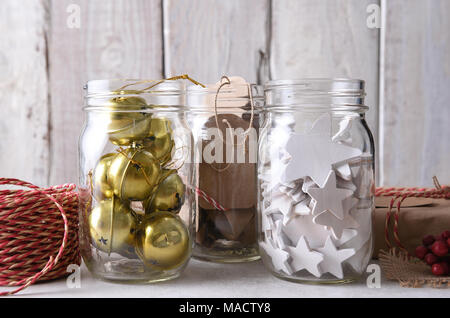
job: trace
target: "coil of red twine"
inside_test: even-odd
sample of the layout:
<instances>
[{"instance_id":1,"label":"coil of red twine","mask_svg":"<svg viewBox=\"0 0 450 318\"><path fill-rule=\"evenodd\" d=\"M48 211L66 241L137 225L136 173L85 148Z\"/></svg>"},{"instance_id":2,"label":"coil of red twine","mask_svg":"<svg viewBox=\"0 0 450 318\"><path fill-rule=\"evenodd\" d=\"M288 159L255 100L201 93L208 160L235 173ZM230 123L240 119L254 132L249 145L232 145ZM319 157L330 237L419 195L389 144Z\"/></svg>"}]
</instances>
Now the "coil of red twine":
<instances>
[{"instance_id":1,"label":"coil of red twine","mask_svg":"<svg viewBox=\"0 0 450 318\"><path fill-rule=\"evenodd\" d=\"M78 197L75 184L66 184L43 189L24 181L8 178L0 178L0 185L12 185L30 188L32 190L0 190L0 286L20 286L13 291L0 292L0 296L12 295L38 281L44 281L59 278L67 275L67 266L71 264L80 265L81 260L79 251L78 234Z\"/></svg>"}]
</instances>

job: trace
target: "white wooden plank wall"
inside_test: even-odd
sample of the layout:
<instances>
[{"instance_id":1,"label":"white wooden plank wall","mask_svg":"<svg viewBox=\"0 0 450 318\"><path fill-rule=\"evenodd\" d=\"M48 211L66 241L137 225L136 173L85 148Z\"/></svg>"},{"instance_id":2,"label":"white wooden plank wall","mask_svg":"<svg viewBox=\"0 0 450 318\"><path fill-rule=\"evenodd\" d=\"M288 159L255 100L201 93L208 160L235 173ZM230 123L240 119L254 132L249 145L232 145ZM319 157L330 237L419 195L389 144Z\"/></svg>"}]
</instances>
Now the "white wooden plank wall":
<instances>
[{"instance_id":1,"label":"white wooden plank wall","mask_svg":"<svg viewBox=\"0 0 450 318\"><path fill-rule=\"evenodd\" d=\"M51 43L50 47L51 111L51 141L50 145L51 159L50 184L57 184L69 181L77 182L78 137L84 120L82 108L83 102L83 85L90 79L125 78L162 78L161 1L131 0L119 0L111 1L105 0L87 1L59 0L51 2ZM70 4L79 4L81 21L80 28L69 28L66 23L69 16L66 10Z\"/></svg>"},{"instance_id":2,"label":"white wooden plank wall","mask_svg":"<svg viewBox=\"0 0 450 318\"><path fill-rule=\"evenodd\" d=\"M240 75L253 82L263 82L268 79L308 77L349 77L366 79L367 85L367 104L372 107L366 117L378 143L379 180L387 185L430 185L432 176L436 174L443 183L450 183L450 133L448 101L450 97L450 2L446 0L381 0L385 14L383 31L367 28L368 4L380 4L380 0L227 0L38 0L3 0L0 12L0 131L0 176L18 177L42 185L77 181L77 140L83 121L83 85L89 79L112 78L156 78L186 73L203 82L214 82L224 74ZM80 28L70 28L67 23L73 9L80 8Z\"/></svg>"},{"instance_id":3,"label":"white wooden plank wall","mask_svg":"<svg viewBox=\"0 0 450 318\"><path fill-rule=\"evenodd\" d=\"M419 185L432 186L432 176L437 175L442 184L450 184L450 0L388 0L386 4L384 91L383 115L380 117L382 134L381 153L383 160L381 181L385 184L410 186Z\"/></svg>"},{"instance_id":4,"label":"white wooden plank wall","mask_svg":"<svg viewBox=\"0 0 450 318\"><path fill-rule=\"evenodd\" d=\"M267 42L267 31L269 15L269 0L229 0L225 1L217 0L163 0L164 5L165 65L166 76L170 76L187 73L200 81L207 83L216 83L222 75L239 75L251 82L257 82L262 58L266 52Z\"/></svg>"},{"instance_id":5,"label":"white wooden plank wall","mask_svg":"<svg viewBox=\"0 0 450 318\"><path fill-rule=\"evenodd\" d=\"M41 184L47 184L50 169L49 162L49 147L48 117L49 109L48 98L47 55L48 13L45 3L33 0L18 1L14 0L2 1L0 12L0 144L0 176L18 178Z\"/></svg>"},{"instance_id":6,"label":"white wooden plank wall","mask_svg":"<svg viewBox=\"0 0 450 318\"><path fill-rule=\"evenodd\" d=\"M285 1L273 1L271 55L270 59L271 75L273 79L312 77L322 77L326 78L341 77L364 79L366 83L367 98L365 103L371 108L366 115L368 123L376 139L377 137L379 63L379 29L368 29L366 21L368 15L366 11L367 6L372 3L379 4L379 1L367 0L349 0L345 1L325 0L283 0Z\"/></svg>"}]
</instances>

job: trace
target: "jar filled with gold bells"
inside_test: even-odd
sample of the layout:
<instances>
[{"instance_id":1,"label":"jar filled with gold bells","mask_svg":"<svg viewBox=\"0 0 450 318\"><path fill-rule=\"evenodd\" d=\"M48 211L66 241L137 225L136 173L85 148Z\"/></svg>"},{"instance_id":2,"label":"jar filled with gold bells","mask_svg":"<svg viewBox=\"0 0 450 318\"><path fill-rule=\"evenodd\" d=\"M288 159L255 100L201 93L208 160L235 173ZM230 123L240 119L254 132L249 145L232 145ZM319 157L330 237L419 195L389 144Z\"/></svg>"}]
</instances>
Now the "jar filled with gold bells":
<instances>
[{"instance_id":1,"label":"jar filled with gold bells","mask_svg":"<svg viewBox=\"0 0 450 318\"><path fill-rule=\"evenodd\" d=\"M259 247L264 264L277 277L292 281L310 283L342 283L354 281L363 274L371 258L373 248L372 221L374 206L374 145L372 136L365 120L365 112L369 109L364 103L364 81L347 79L270 80L265 86L265 120L262 126L259 141L258 177L259 217Z\"/></svg>"},{"instance_id":2,"label":"jar filled with gold bells","mask_svg":"<svg viewBox=\"0 0 450 318\"><path fill-rule=\"evenodd\" d=\"M190 186L195 177L191 164L192 148L192 136L184 118L185 88L187 76L181 76L166 80L99 80L89 81L86 86L85 106L86 120L79 141L80 183L80 247L85 264L95 276L103 279L119 281L152 282L167 280L178 277L190 258L193 242L191 235L193 196Z\"/></svg>"},{"instance_id":3,"label":"jar filled with gold bells","mask_svg":"<svg viewBox=\"0 0 450 318\"><path fill-rule=\"evenodd\" d=\"M256 174L258 128L260 119L259 110L263 103L262 87L247 83L243 78L224 76L219 82L203 87L192 85L187 89L188 122L192 130L195 144L194 151L197 189L195 207L196 212L194 257L208 261L232 263L259 260L257 237L257 215Z\"/></svg>"}]
</instances>

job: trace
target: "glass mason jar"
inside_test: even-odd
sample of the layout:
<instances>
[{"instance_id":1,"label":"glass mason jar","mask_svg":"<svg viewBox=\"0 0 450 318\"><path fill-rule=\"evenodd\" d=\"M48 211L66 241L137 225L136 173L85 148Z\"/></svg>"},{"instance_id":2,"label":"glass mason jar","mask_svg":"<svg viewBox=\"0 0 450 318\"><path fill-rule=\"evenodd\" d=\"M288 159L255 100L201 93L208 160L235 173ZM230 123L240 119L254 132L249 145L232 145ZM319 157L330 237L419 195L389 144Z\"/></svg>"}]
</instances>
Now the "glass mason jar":
<instances>
[{"instance_id":1,"label":"glass mason jar","mask_svg":"<svg viewBox=\"0 0 450 318\"><path fill-rule=\"evenodd\" d=\"M187 116L194 138L195 147L194 158L197 180L195 235L194 257L209 261L229 263L252 261L259 259L257 239L257 166L257 141L259 122L259 110L263 103L262 87L247 83L240 77L226 77L219 83L202 88L197 86L190 86L187 91L187 104L189 108Z\"/></svg>"},{"instance_id":2,"label":"glass mason jar","mask_svg":"<svg viewBox=\"0 0 450 318\"><path fill-rule=\"evenodd\" d=\"M190 186L195 176L191 165L192 147L192 135L186 124L184 116L185 84L173 81L162 81L156 84L151 81L121 80L95 80L87 82L85 102L86 121L79 140L80 204L80 247L85 264L96 277L118 281L153 282L166 280L178 277L190 258L193 245L191 233L193 197Z\"/></svg>"},{"instance_id":3,"label":"glass mason jar","mask_svg":"<svg viewBox=\"0 0 450 318\"><path fill-rule=\"evenodd\" d=\"M265 120L261 128L259 143L258 178L259 214L259 244L261 256L266 267L277 277L292 281L310 283L341 283L354 281L363 274L373 252L372 221L374 206L374 147L373 138L364 117L368 107L364 105L364 81L345 79L306 79L302 80L278 80L268 82L265 86Z\"/></svg>"}]
</instances>

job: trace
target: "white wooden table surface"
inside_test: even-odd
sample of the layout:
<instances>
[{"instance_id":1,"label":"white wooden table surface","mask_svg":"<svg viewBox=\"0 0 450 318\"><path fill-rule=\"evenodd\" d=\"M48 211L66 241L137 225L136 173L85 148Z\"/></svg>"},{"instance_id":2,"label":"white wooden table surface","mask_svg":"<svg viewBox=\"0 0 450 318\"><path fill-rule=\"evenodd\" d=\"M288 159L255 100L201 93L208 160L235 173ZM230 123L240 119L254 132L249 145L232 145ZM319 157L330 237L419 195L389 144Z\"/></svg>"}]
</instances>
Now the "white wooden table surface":
<instances>
[{"instance_id":1,"label":"white wooden table surface","mask_svg":"<svg viewBox=\"0 0 450 318\"><path fill-rule=\"evenodd\" d=\"M382 278L380 289L366 287L365 279L358 283L343 285L323 286L305 285L288 282L276 278L267 272L260 261L246 264L217 264L201 262L196 260L191 261L183 274L179 279L161 283L144 285L118 284L101 281L93 278L83 264L81 271L81 288L68 288L65 279L34 285L13 297L87 297L91 298L102 297L151 297L212 298L216 297L235 298L241 298L292 297L299 298L316 297L320 298L331 297L344 297L348 298L359 297L375 298L380 297L396 298L401 297L450 297L450 289L435 289L427 287L419 288L402 288L396 281L389 281ZM1 287L1 291L6 289Z\"/></svg>"}]
</instances>

